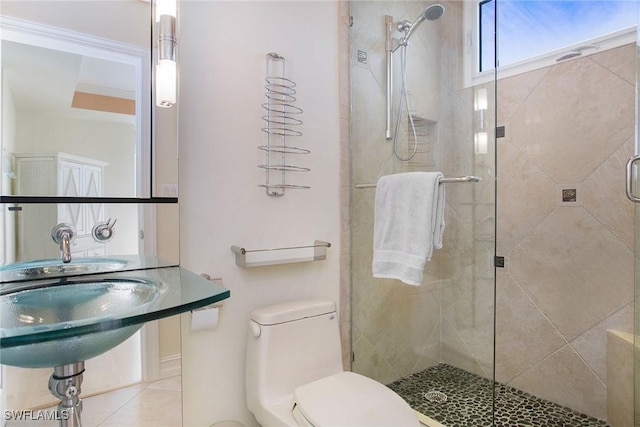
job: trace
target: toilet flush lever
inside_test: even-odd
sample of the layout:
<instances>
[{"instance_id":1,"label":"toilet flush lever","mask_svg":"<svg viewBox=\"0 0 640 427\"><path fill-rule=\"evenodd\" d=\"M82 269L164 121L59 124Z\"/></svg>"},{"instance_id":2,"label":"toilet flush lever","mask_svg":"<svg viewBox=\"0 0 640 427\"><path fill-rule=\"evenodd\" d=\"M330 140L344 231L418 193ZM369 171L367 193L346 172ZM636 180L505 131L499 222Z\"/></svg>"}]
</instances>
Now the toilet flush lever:
<instances>
[{"instance_id":1,"label":"toilet flush lever","mask_svg":"<svg viewBox=\"0 0 640 427\"><path fill-rule=\"evenodd\" d=\"M251 335L255 338L259 338L261 334L261 329L259 324L251 320L249 323L250 325L250 331Z\"/></svg>"},{"instance_id":2,"label":"toilet flush lever","mask_svg":"<svg viewBox=\"0 0 640 427\"><path fill-rule=\"evenodd\" d=\"M106 222L100 222L95 225L92 230L92 236L95 241L99 243L105 243L109 241L114 237L115 233L114 226L118 219L113 219L109 218Z\"/></svg>"}]
</instances>

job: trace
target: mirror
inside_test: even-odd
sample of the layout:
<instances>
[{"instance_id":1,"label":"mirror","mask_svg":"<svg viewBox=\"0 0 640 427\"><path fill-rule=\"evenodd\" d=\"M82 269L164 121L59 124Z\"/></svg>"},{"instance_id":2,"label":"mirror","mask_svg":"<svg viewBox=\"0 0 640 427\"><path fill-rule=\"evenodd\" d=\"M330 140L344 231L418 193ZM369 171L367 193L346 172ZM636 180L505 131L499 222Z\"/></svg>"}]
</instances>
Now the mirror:
<instances>
[{"instance_id":1,"label":"mirror","mask_svg":"<svg viewBox=\"0 0 640 427\"><path fill-rule=\"evenodd\" d=\"M175 121L177 107L154 111L151 100L152 56L155 46L150 46L151 4L140 0L97 1L3 1L1 22L2 90L2 142L1 146L2 196L69 196L131 198L176 197L177 172L161 182L151 177L159 171L175 170L175 130L171 126ZM162 123L165 129L152 132L151 123ZM165 152L169 153L168 159L151 158Z\"/></svg>"},{"instance_id":2,"label":"mirror","mask_svg":"<svg viewBox=\"0 0 640 427\"><path fill-rule=\"evenodd\" d=\"M151 87L153 58L158 50L152 43L152 3L139 0L85 0L37 1L3 0L0 12L2 130L0 149L0 194L6 203L22 196L100 198L98 203L23 204L3 207L0 218L5 237L0 253L2 264L60 257L59 251L49 237L52 227L59 223L69 223L77 228L72 256L130 255L155 255L155 224L162 221L162 213L151 205L101 202L105 198L141 200L177 196L177 107L154 109ZM118 238L107 245L96 243L91 235L93 226L111 219L118 220L115 228Z\"/></svg>"},{"instance_id":3,"label":"mirror","mask_svg":"<svg viewBox=\"0 0 640 427\"><path fill-rule=\"evenodd\" d=\"M2 0L0 11L2 131L0 151L0 264L60 258L60 249L50 238L51 228L60 222L72 222L78 230L71 257L117 257L132 255L156 255L168 264L177 265L179 261L178 243L177 166L177 107L156 109L152 97L152 66L155 47L151 45L151 3L143 0L66 0L46 1ZM161 323L154 335L133 335L135 340L87 362L86 395L122 387L140 376L146 380L155 368L145 359L139 364L132 362L158 352L142 350L145 342L160 342L160 358L168 357L162 350L181 341ZM41 407L52 400L46 386L50 370L31 370L2 366L0 387L9 391L7 404L11 409ZM23 196L58 196L106 198L88 203L16 203L14 199ZM93 225L115 218L115 238L107 243L96 242L91 235ZM124 365L134 370L125 378L120 370ZM173 198L173 203L162 204L162 197Z\"/></svg>"}]
</instances>

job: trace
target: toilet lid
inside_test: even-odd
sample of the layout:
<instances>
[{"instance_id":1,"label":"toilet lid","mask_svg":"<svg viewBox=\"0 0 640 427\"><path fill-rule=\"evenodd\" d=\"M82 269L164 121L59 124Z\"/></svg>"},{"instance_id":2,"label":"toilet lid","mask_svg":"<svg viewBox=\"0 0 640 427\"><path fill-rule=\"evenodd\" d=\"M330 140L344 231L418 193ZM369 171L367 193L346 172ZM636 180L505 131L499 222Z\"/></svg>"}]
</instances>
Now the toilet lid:
<instances>
[{"instance_id":1,"label":"toilet lid","mask_svg":"<svg viewBox=\"0 0 640 427\"><path fill-rule=\"evenodd\" d=\"M385 386L367 377L350 372L344 372L312 382L298 388L294 392L295 403L300 412L314 427L372 427L376 426L397 427L419 427L416 414L404 400L394 392Z\"/></svg>"}]
</instances>

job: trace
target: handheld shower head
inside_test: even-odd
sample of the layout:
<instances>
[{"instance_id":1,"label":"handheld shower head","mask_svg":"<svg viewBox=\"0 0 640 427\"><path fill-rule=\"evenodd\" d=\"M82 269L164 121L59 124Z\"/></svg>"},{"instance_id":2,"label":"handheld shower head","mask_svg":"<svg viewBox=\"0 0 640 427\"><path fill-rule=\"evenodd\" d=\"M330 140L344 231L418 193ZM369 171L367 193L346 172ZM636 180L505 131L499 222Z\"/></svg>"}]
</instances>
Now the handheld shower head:
<instances>
[{"instance_id":1,"label":"handheld shower head","mask_svg":"<svg viewBox=\"0 0 640 427\"><path fill-rule=\"evenodd\" d=\"M426 20L434 21L442 17L445 11L444 5L436 4L428 6L425 10L414 22L409 24L405 35L402 40L401 44L406 44L408 40L413 33L422 22Z\"/></svg>"},{"instance_id":2,"label":"handheld shower head","mask_svg":"<svg viewBox=\"0 0 640 427\"><path fill-rule=\"evenodd\" d=\"M438 19L442 17L445 11L445 7L439 4L433 4L426 9L421 16L428 20L433 21Z\"/></svg>"}]
</instances>

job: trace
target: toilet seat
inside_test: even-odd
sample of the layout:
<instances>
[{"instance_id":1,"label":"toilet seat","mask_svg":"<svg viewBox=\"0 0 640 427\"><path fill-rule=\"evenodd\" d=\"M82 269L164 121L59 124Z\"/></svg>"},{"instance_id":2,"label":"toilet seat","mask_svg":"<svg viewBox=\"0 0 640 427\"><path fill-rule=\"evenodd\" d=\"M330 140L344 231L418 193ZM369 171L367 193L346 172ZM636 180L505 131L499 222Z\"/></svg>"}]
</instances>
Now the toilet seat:
<instances>
[{"instance_id":1,"label":"toilet seat","mask_svg":"<svg viewBox=\"0 0 640 427\"><path fill-rule=\"evenodd\" d=\"M294 392L294 405L292 409L293 415L299 426L330 427L418 427L419 423L416 414L402 398L385 386L367 377L351 372L343 372L318 380L297 388Z\"/></svg>"}]
</instances>

